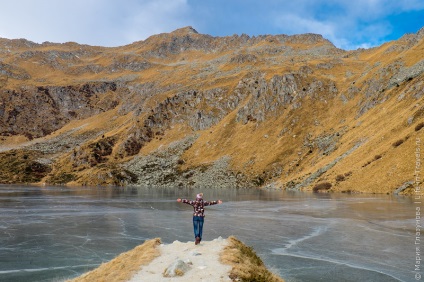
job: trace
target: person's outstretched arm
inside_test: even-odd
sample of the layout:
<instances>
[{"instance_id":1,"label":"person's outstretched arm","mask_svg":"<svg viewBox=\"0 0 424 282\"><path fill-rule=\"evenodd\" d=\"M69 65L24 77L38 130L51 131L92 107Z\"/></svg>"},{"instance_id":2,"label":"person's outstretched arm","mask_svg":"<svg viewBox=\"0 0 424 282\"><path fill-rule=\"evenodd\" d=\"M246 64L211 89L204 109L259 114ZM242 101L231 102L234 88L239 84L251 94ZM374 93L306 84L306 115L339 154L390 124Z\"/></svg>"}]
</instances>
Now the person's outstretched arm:
<instances>
[{"instance_id":1,"label":"person's outstretched arm","mask_svg":"<svg viewBox=\"0 0 424 282\"><path fill-rule=\"evenodd\" d=\"M219 201L204 201L204 206L214 205L218 204L222 204L222 200L217 200Z\"/></svg>"},{"instance_id":2,"label":"person's outstretched arm","mask_svg":"<svg viewBox=\"0 0 424 282\"><path fill-rule=\"evenodd\" d=\"M178 202L179 202L191 205L193 206L195 201L193 201L185 199L178 198L177 201Z\"/></svg>"}]
</instances>

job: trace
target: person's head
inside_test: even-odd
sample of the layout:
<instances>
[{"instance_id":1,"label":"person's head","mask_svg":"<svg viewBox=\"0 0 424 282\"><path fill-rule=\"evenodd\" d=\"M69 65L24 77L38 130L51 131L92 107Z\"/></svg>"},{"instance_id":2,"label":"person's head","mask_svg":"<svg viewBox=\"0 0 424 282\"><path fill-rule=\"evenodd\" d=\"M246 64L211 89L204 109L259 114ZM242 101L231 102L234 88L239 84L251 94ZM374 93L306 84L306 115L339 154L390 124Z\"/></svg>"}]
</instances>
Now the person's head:
<instances>
[{"instance_id":1,"label":"person's head","mask_svg":"<svg viewBox=\"0 0 424 282\"><path fill-rule=\"evenodd\" d=\"M203 199L203 193L200 193L196 195L196 199L198 200Z\"/></svg>"}]
</instances>

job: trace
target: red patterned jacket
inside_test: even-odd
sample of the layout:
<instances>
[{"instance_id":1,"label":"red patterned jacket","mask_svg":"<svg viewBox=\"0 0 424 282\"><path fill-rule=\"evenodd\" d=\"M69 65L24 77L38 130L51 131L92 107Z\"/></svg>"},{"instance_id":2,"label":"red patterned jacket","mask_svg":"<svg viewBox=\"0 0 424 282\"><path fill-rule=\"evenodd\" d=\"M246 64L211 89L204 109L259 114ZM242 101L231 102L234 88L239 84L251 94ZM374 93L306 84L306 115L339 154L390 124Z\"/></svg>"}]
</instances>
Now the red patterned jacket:
<instances>
[{"instance_id":1,"label":"red patterned jacket","mask_svg":"<svg viewBox=\"0 0 424 282\"><path fill-rule=\"evenodd\" d=\"M218 201L205 201L202 199L197 199L193 201L193 200L182 199L181 202L193 206L194 210L193 216L196 216L205 217L204 212L204 206L206 206L218 204Z\"/></svg>"}]
</instances>

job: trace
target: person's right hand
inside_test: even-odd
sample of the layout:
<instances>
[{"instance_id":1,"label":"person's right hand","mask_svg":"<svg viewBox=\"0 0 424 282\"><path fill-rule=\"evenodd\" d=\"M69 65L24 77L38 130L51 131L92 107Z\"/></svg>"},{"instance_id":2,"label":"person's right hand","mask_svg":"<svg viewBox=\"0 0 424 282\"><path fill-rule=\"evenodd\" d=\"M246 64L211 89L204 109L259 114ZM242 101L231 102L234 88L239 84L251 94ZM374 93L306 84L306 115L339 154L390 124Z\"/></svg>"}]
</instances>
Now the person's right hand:
<instances>
[{"instance_id":1,"label":"person's right hand","mask_svg":"<svg viewBox=\"0 0 424 282\"><path fill-rule=\"evenodd\" d=\"M178 197L177 202L181 202L182 201L180 197L179 199Z\"/></svg>"}]
</instances>

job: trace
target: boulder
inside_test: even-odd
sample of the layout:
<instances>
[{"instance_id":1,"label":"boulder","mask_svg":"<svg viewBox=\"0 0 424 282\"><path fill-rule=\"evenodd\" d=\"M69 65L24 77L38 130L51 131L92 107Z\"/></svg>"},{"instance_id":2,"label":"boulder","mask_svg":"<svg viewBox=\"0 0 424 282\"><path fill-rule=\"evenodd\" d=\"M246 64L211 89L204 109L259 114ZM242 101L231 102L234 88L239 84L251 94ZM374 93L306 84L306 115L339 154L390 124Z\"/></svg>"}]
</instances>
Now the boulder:
<instances>
[{"instance_id":1,"label":"boulder","mask_svg":"<svg viewBox=\"0 0 424 282\"><path fill-rule=\"evenodd\" d=\"M166 277L171 277L182 276L188 271L191 269L190 262L184 262L183 260L179 259L178 259L175 261L167 267L164 271L163 276Z\"/></svg>"}]
</instances>

